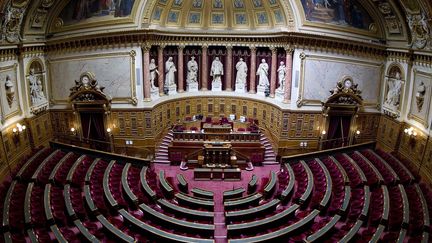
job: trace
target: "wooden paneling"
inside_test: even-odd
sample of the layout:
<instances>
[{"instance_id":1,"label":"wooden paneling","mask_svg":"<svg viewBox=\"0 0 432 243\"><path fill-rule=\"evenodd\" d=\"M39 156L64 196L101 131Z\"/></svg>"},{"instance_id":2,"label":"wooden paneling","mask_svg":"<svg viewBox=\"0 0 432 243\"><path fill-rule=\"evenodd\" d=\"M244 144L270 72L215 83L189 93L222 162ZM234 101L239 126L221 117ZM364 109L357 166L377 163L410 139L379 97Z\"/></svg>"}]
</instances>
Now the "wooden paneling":
<instances>
[{"instance_id":1,"label":"wooden paneling","mask_svg":"<svg viewBox=\"0 0 432 243\"><path fill-rule=\"evenodd\" d=\"M77 129L79 124L75 124L75 118L73 112L70 110L51 110L50 113L51 120L52 124L53 132L56 136L68 135L72 135L70 133L70 128L73 127Z\"/></svg>"},{"instance_id":2,"label":"wooden paneling","mask_svg":"<svg viewBox=\"0 0 432 243\"><path fill-rule=\"evenodd\" d=\"M5 155L8 162L12 168L16 165L16 162L20 161L24 155L27 155L31 150L30 135L29 133L31 129L26 129L22 132L18 134L14 135L12 130L17 125L15 124L8 127L2 131L2 137L4 148ZM24 121L19 121L20 124L28 126Z\"/></svg>"},{"instance_id":3,"label":"wooden paneling","mask_svg":"<svg viewBox=\"0 0 432 243\"><path fill-rule=\"evenodd\" d=\"M378 145L382 147L387 150L396 151L398 148L399 143L398 141L400 134L403 130L401 128L401 123L393 119L388 117L389 116L382 115L380 121L377 135L377 139Z\"/></svg>"},{"instance_id":4,"label":"wooden paneling","mask_svg":"<svg viewBox=\"0 0 432 243\"><path fill-rule=\"evenodd\" d=\"M43 145L47 146L50 139L52 139L53 135L53 127L51 121L49 112L45 112L37 116L31 118L27 120L31 134L32 138L33 146L36 147Z\"/></svg>"},{"instance_id":5,"label":"wooden paneling","mask_svg":"<svg viewBox=\"0 0 432 243\"><path fill-rule=\"evenodd\" d=\"M367 142L376 139L379 127L381 116L381 114L377 113L360 113L357 118L356 121L356 130L358 130L361 132L360 135L357 140L358 143Z\"/></svg>"}]
</instances>

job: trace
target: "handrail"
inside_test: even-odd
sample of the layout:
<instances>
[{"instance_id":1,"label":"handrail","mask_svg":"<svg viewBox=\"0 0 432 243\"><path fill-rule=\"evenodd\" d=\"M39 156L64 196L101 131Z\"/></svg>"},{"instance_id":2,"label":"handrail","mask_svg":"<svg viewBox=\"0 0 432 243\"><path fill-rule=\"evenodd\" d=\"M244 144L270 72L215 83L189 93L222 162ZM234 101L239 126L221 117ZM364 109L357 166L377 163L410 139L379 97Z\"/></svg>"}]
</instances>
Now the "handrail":
<instances>
[{"instance_id":1,"label":"handrail","mask_svg":"<svg viewBox=\"0 0 432 243\"><path fill-rule=\"evenodd\" d=\"M267 126L266 124L263 124L264 127L263 127L259 125L259 129L264 132L264 133L267 137L268 134L270 137L269 141L270 141L271 144L275 151L278 147L275 141L277 141L275 137Z\"/></svg>"},{"instance_id":2,"label":"handrail","mask_svg":"<svg viewBox=\"0 0 432 243\"><path fill-rule=\"evenodd\" d=\"M168 123L160 132L157 137L156 135L154 140L159 142L155 143L155 150L157 150L160 146L162 144L162 140L161 138L167 134L171 129L172 131L172 126L174 126L170 123Z\"/></svg>"},{"instance_id":3,"label":"handrail","mask_svg":"<svg viewBox=\"0 0 432 243\"><path fill-rule=\"evenodd\" d=\"M246 161L250 161L250 158L244 154L234 149L230 149L235 153L236 157L239 157L246 160ZM239 155L241 156L238 156Z\"/></svg>"},{"instance_id":4,"label":"handrail","mask_svg":"<svg viewBox=\"0 0 432 243\"><path fill-rule=\"evenodd\" d=\"M193 156L204 150L204 148L202 148L200 149L190 153L185 156L185 159L189 159Z\"/></svg>"}]
</instances>

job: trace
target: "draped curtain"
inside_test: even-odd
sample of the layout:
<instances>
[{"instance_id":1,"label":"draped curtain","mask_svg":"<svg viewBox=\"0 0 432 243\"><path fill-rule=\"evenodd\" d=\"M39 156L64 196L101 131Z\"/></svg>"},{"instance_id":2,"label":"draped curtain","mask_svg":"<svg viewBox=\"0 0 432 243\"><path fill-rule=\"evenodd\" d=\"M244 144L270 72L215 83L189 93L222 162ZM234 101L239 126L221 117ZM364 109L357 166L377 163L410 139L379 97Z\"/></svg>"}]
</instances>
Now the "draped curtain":
<instances>
[{"instance_id":1,"label":"draped curtain","mask_svg":"<svg viewBox=\"0 0 432 243\"><path fill-rule=\"evenodd\" d=\"M347 145L349 135L351 119L351 116L330 116L329 126L327 136L327 141L324 147L328 149L329 148L338 147L343 145ZM343 140L344 143L342 143L342 138Z\"/></svg>"},{"instance_id":2,"label":"draped curtain","mask_svg":"<svg viewBox=\"0 0 432 243\"><path fill-rule=\"evenodd\" d=\"M105 130L104 126L103 113L82 113L80 114L81 118L81 125L83 133L84 138L87 139L105 141Z\"/></svg>"}]
</instances>

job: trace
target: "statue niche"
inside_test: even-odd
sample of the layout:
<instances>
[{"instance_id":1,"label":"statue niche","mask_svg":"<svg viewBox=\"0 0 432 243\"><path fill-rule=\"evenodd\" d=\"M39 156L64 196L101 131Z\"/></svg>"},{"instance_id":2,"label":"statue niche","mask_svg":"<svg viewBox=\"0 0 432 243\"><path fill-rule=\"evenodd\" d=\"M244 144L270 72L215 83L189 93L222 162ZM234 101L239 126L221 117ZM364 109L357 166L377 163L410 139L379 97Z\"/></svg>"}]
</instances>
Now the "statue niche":
<instances>
[{"instance_id":1,"label":"statue niche","mask_svg":"<svg viewBox=\"0 0 432 243\"><path fill-rule=\"evenodd\" d=\"M45 72L41 60L36 59L30 63L27 70L26 80L28 85L31 107L31 111L33 114L37 114L47 109L48 104L44 88L45 86Z\"/></svg>"},{"instance_id":2,"label":"statue niche","mask_svg":"<svg viewBox=\"0 0 432 243\"><path fill-rule=\"evenodd\" d=\"M386 114L392 117L400 117L400 108L401 94L404 83L404 81L402 78L402 72L399 66L393 65L389 70L388 74L385 79L386 85L386 94L385 99L383 105L383 109Z\"/></svg>"}]
</instances>

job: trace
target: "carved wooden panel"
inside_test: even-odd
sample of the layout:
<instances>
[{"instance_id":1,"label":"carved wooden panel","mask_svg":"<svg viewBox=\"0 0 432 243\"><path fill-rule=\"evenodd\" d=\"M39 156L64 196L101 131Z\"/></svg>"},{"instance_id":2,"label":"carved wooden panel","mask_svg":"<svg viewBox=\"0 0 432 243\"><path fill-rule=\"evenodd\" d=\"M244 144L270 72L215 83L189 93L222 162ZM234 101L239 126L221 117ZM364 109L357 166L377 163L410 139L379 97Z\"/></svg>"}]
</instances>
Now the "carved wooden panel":
<instances>
[{"instance_id":1,"label":"carved wooden panel","mask_svg":"<svg viewBox=\"0 0 432 243\"><path fill-rule=\"evenodd\" d=\"M30 119L28 119L28 124L30 128L31 133L33 140L34 146L37 147L43 145L47 145L48 141L53 137L53 128L51 124L50 114L47 112L45 112L41 114Z\"/></svg>"},{"instance_id":2,"label":"carved wooden panel","mask_svg":"<svg viewBox=\"0 0 432 243\"><path fill-rule=\"evenodd\" d=\"M113 134L116 136L136 136L140 137L144 136L145 125L144 112L139 111L116 110L111 112L111 118L113 126Z\"/></svg>"},{"instance_id":3,"label":"carved wooden panel","mask_svg":"<svg viewBox=\"0 0 432 243\"><path fill-rule=\"evenodd\" d=\"M322 121L323 121L321 113L291 113L287 114L284 114L284 118L285 128L284 133L288 132L288 139L317 139L319 136L320 128L322 125ZM286 128L287 124L289 126Z\"/></svg>"},{"instance_id":4,"label":"carved wooden panel","mask_svg":"<svg viewBox=\"0 0 432 243\"><path fill-rule=\"evenodd\" d=\"M428 137L420 132L417 133L419 134L415 137L411 137L404 133L403 131L405 128L409 128L409 126L405 124L402 128L400 134L400 138L399 153L408 158L418 167L423 159L423 156L425 152L427 143L428 141Z\"/></svg>"},{"instance_id":5,"label":"carved wooden panel","mask_svg":"<svg viewBox=\"0 0 432 243\"><path fill-rule=\"evenodd\" d=\"M359 139L364 142L370 140L374 140L376 139L379 126L380 122L381 114L375 113L362 113L358 115L356 122L357 128L361 133Z\"/></svg>"},{"instance_id":6,"label":"carved wooden panel","mask_svg":"<svg viewBox=\"0 0 432 243\"><path fill-rule=\"evenodd\" d=\"M17 164L15 163L19 161L23 156L29 153L31 149L29 129L24 130L22 133L15 135L12 130L14 126L10 126L2 131L2 137L4 145L5 154L12 168ZM25 124L22 120L18 123Z\"/></svg>"},{"instance_id":7,"label":"carved wooden panel","mask_svg":"<svg viewBox=\"0 0 432 243\"><path fill-rule=\"evenodd\" d=\"M387 147L391 150L397 150L399 135L401 132L401 124L397 121L390 118L386 116L381 116L378 130L377 135L377 139L378 143L383 145Z\"/></svg>"},{"instance_id":8,"label":"carved wooden panel","mask_svg":"<svg viewBox=\"0 0 432 243\"><path fill-rule=\"evenodd\" d=\"M53 110L51 111L50 112L50 117L54 134L59 135L70 135L70 128L75 127L73 128L78 128L78 126L75 122L75 118L73 112L69 110Z\"/></svg>"}]
</instances>

